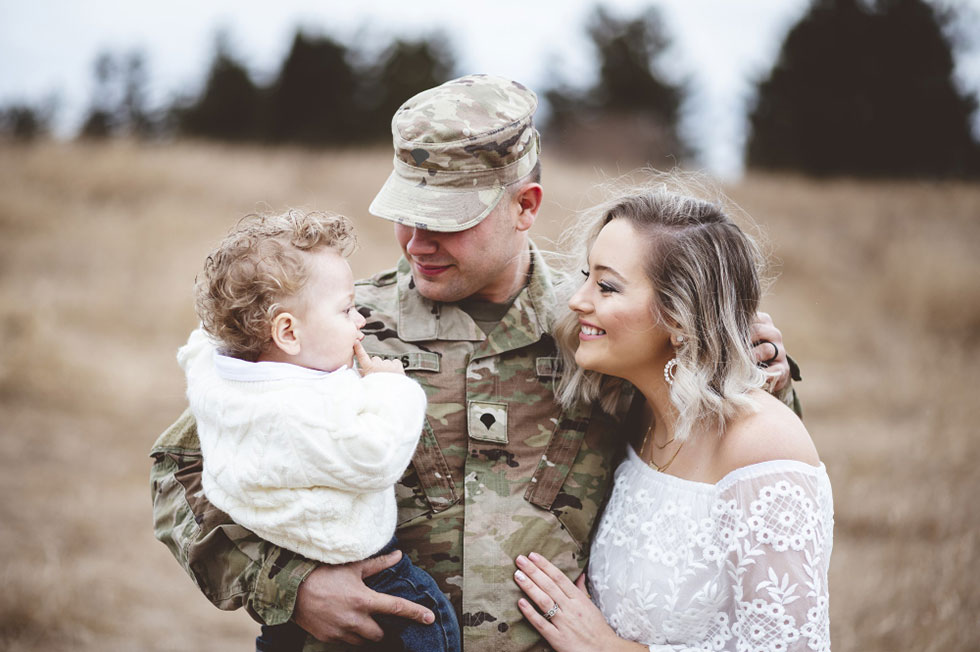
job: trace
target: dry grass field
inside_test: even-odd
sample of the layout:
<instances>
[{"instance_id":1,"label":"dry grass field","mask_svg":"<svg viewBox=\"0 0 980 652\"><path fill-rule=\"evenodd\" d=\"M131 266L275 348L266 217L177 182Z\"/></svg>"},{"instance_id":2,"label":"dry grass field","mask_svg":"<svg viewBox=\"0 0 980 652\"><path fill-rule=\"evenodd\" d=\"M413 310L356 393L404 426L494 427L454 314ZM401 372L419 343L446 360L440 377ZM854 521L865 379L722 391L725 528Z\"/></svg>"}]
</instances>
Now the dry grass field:
<instances>
[{"instance_id":1,"label":"dry grass field","mask_svg":"<svg viewBox=\"0 0 980 652\"><path fill-rule=\"evenodd\" d=\"M147 453L155 437L184 407L182 378L173 355L195 323L190 287L208 249L244 213L292 206L338 210L355 218L363 245L351 262L358 276L387 265L396 258L389 225L368 215L365 207L390 170L388 150L319 153L288 149L262 150L191 144L148 146L114 143L0 147L0 650L160 650L249 649L257 628L244 613L220 613L206 601L152 535ZM802 394L807 424L829 469L836 497L836 533L831 575L833 644L838 651L980 651L980 293L980 185L963 183L820 181L781 176L751 176L728 192L768 233L781 275L765 302L803 368ZM590 199L588 190L604 173L588 165L546 159L547 203L536 232L551 236Z\"/></svg>"}]
</instances>

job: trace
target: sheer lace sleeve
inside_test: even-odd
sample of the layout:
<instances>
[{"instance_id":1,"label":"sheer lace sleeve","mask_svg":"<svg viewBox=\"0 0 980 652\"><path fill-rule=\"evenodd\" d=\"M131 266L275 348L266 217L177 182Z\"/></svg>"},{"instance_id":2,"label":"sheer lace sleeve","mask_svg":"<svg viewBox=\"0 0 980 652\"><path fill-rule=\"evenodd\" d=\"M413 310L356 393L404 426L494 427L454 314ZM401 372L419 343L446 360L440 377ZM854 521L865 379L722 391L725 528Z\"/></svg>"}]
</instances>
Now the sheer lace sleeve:
<instances>
[{"instance_id":1,"label":"sheer lace sleeve","mask_svg":"<svg viewBox=\"0 0 980 652\"><path fill-rule=\"evenodd\" d=\"M832 545L833 509L830 484L824 469L808 469L800 463L772 462L741 469L720 484L715 509L719 522L719 539L728 549L725 568L733 587L734 612L731 632L736 642L735 650L830 650L827 576Z\"/></svg>"},{"instance_id":2,"label":"sheer lace sleeve","mask_svg":"<svg viewBox=\"0 0 980 652\"><path fill-rule=\"evenodd\" d=\"M832 545L833 513L831 486L824 468L786 460L767 462L737 469L715 485L692 482L652 471L630 451L617 473L616 484L593 542L588 574L594 600L619 636L648 645L653 652L781 651L830 650L827 576Z\"/></svg>"}]
</instances>

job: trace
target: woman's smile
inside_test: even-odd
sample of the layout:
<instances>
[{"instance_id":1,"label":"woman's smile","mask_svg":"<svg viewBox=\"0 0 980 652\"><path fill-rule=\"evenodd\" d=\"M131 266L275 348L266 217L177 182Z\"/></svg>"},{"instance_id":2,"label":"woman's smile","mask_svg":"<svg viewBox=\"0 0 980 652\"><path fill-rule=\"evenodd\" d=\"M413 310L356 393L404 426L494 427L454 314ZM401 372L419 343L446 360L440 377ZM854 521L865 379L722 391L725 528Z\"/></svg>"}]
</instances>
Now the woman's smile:
<instances>
[{"instance_id":1,"label":"woman's smile","mask_svg":"<svg viewBox=\"0 0 980 652\"><path fill-rule=\"evenodd\" d=\"M579 336L581 340L590 340L607 334L604 330L590 324L584 322L580 322L580 332Z\"/></svg>"}]
</instances>

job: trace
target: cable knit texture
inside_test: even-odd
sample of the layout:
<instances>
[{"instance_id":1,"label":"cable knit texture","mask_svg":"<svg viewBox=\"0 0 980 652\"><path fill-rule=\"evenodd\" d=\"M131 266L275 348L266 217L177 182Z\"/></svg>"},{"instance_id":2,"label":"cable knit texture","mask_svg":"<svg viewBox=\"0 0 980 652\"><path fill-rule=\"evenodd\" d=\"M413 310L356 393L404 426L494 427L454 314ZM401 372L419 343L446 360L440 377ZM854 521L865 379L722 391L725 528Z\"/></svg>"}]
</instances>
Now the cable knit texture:
<instances>
[{"instance_id":1,"label":"cable knit texture","mask_svg":"<svg viewBox=\"0 0 980 652\"><path fill-rule=\"evenodd\" d=\"M647 644L652 652L666 652L830 650L827 574L832 546L833 510L831 486L825 468L787 460L764 462L735 470L715 485L687 481L655 471L642 462L631 448L616 473L614 489L593 543L588 573L596 605L621 637Z\"/></svg>"},{"instance_id":2,"label":"cable knit texture","mask_svg":"<svg viewBox=\"0 0 980 652\"><path fill-rule=\"evenodd\" d=\"M419 384L399 374L377 373L361 378L357 372L346 368L328 373L277 363L251 363L219 357L211 340L198 328L177 355L187 376L189 405L195 417L204 461L202 483L206 497L235 521L270 542L324 563L343 563L363 559L380 550L393 536L396 519L394 487L412 458L424 421L426 398ZM233 367L237 373L220 373L216 362ZM245 380L252 364L254 379Z\"/></svg>"}]
</instances>

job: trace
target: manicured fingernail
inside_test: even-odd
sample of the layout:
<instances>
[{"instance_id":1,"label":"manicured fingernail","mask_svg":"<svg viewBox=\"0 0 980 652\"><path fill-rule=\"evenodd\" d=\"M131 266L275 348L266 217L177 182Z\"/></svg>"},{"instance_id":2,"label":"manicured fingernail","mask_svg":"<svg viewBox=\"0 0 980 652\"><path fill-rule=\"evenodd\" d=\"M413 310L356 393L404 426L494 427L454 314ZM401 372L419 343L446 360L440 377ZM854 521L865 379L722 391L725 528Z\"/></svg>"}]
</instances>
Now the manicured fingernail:
<instances>
[{"instance_id":1,"label":"manicured fingernail","mask_svg":"<svg viewBox=\"0 0 980 652\"><path fill-rule=\"evenodd\" d=\"M528 603L525 599L521 598L518 603L521 607L526 608L530 605Z\"/></svg>"},{"instance_id":2,"label":"manicured fingernail","mask_svg":"<svg viewBox=\"0 0 980 652\"><path fill-rule=\"evenodd\" d=\"M521 570L517 570L515 573L515 578L519 581L526 581L527 577Z\"/></svg>"},{"instance_id":3,"label":"manicured fingernail","mask_svg":"<svg viewBox=\"0 0 980 652\"><path fill-rule=\"evenodd\" d=\"M522 564L526 564L528 560L527 559L524 555L519 555L516 559L517 563Z\"/></svg>"},{"instance_id":4,"label":"manicured fingernail","mask_svg":"<svg viewBox=\"0 0 980 652\"><path fill-rule=\"evenodd\" d=\"M536 552L531 552L530 554L529 552L529 556L532 561L538 561L543 558Z\"/></svg>"}]
</instances>

